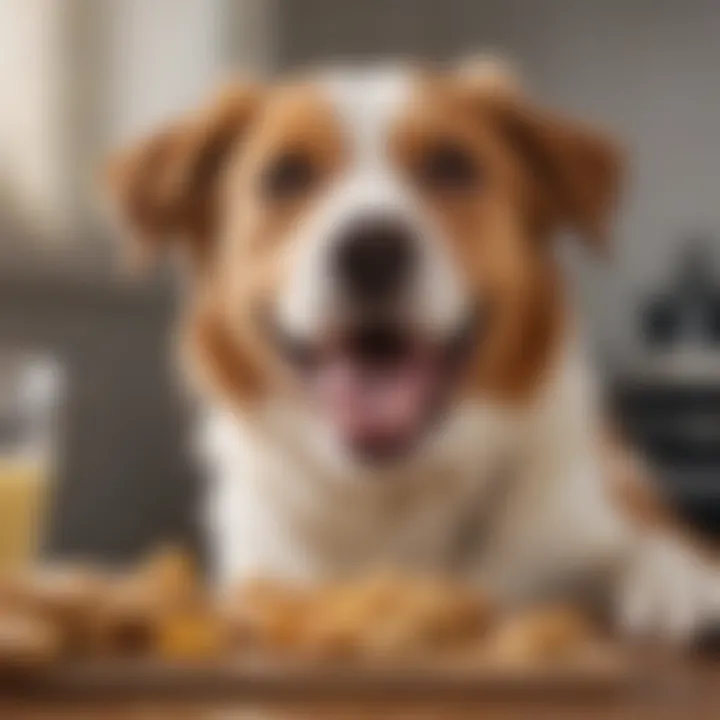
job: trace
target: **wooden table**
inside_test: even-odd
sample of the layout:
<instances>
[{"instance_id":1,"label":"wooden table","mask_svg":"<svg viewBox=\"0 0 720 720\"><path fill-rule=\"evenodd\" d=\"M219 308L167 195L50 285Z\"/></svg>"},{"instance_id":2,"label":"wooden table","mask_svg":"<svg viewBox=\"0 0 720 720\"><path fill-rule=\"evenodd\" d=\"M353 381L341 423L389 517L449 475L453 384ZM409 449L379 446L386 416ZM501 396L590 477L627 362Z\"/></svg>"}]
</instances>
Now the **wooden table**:
<instances>
[{"instance_id":1,"label":"wooden table","mask_svg":"<svg viewBox=\"0 0 720 720\"><path fill-rule=\"evenodd\" d=\"M496 720L561 720L565 718L629 720L720 720L720 659L706 660L659 656L649 657L636 682L621 690L607 693L537 692L509 695L505 693L441 698L426 694L415 697L337 697L325 700L309 697L229 700L201 698L163 698L149 699L129 698L70 700L0 697L0 719L5 720L161 720L166 717L175 720L301 720L318 720L366 718L400 720L467 720L477 718Z\"/></svg>"}]
</instances>

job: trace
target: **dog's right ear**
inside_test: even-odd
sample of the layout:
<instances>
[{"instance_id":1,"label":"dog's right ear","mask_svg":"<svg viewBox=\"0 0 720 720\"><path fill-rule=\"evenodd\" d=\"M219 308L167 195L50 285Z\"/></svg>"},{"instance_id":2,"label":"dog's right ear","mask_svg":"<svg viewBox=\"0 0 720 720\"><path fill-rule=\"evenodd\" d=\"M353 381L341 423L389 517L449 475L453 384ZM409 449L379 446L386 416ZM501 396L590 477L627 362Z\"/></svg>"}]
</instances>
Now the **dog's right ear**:
<instances>
[{"instance_id":1,"label":"dog's right ear","mask_svg":"<svg viewBox=\"0 0 720 720\"><path fill-rule=\"evenodd\" d=\"M262 89L250 85L228 87L212 102L198 112L161 130L112 158L108 165L106 176L113 206L124 229L130 234L136 255L146 263L172 243L181 244L194 262L202 264L211 252L221 177L231 152L241 140L261 101Z\"/></svg>"},{"instance_id":2,"label":"dog's right ear","mask_svg":"<svg viewBox=\"0 0 720 720\"><path fill-rule=\"evenodd\" d=\"M528 199L534 227L548 236L558 229L573 229L595 250L603 252L608 244L608 232L620 192L624 170L623 153L619 145L605 134L565 116L557 114L537 104L523 93L515 73L499 60L488 58L463 63L456 75L460 86L475 108L484 112L499 130L507 143L513 147L527 170L529 180Z\"/></svg>"}]
</instances>

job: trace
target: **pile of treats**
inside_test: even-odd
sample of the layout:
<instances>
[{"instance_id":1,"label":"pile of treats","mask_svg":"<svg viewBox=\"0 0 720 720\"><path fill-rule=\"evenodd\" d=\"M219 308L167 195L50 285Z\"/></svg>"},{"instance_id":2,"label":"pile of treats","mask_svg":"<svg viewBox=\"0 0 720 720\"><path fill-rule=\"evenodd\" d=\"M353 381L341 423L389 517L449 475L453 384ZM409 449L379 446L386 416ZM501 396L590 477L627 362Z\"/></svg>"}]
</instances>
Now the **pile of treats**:
<instances>
[{"instance_id":1,"label":"pile of treats","mask_svg":"<svg viewBox=\"0 0 720 720\"><path fill-rule=\"evenodd\" d=\"M154 658L162 662L213 662L257 656L336 662L342 659L352 662L409 661L458 657L516 664L572 660L598 640L595 627L579 611L565 607L547 607L520 614L501 614L478 592L452 582L377 573L355 580L310 589L263 580L246 583L217 598L205 588L188 557L172 549L155 554L132 572L113 573L82 567L56 567L4 578L0 583L0 670L32 669L71 659Z\"/></svg>"}]
</instances>

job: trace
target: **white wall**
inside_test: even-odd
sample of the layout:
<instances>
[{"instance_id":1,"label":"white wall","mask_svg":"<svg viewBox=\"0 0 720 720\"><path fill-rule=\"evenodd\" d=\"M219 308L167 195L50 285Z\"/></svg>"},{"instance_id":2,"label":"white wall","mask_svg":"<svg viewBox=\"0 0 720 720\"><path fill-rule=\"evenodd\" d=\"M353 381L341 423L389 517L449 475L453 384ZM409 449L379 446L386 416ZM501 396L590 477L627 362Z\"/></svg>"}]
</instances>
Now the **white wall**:
<instances>
[{"instance_id":1,"label":"white wall","mask_svg":"<svg viewBox=\"0 0 720 720\"><path fill-rule=\"evenodd\" d=\"M108 96L108 142L113 144L138 133L197 102L208 90L222 70L226 60L227 48L224 30L227 25L226 0L114 0L113 25L110 39L108 81L112 90Z\"/></svg>"},{"instance_id":2,"label":"white wall","mask_svg":"<svg viewBox=\"0 0 720 720\"><path fill-rule=\"evenodd\" d=\"M51 233L66 228L69 222L66 190L62 181L63 138L67 125L65 97L68 80L65 67L57 61L65 49L62 5L52 0L1 0L0 5L0 207L11 220L28 224L32 233Z\"/></svg>"}]
</instances>

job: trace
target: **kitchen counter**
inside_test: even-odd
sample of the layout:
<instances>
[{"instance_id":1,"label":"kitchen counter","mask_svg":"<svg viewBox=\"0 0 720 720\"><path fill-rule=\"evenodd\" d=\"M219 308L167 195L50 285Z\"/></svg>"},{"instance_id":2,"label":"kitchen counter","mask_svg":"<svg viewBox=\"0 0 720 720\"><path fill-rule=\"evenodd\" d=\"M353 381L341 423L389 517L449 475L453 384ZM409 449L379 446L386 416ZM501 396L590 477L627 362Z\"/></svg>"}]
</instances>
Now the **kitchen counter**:
<instances>
[{"instance_id":1,"label":"kitchen counter","mask_svg":"<svg viewBox=\"0 0 720 720\"><path fill-rule=\"evenodd\" d=\"M663 656L653 652L642 667L639 678L631 686L608 693L595 694L550 692L511 697L505 695L434 699L426 697L421 700L395 698L391 700L352 698L322 701L318 699L255 701L160 700L146 701L117 698L111 701L66 701L62 703L29 699L19 700L0 699L0 718L7 720L54 720L61 717L70 720L146 720L226 720L297 719L320 720L364 718L410 720L468 720L481 717L496 720L560 720L567 718L629 720L660 719L707 720L720 718L720 658L705 660Z\"/></svg>"}]
</instances>

